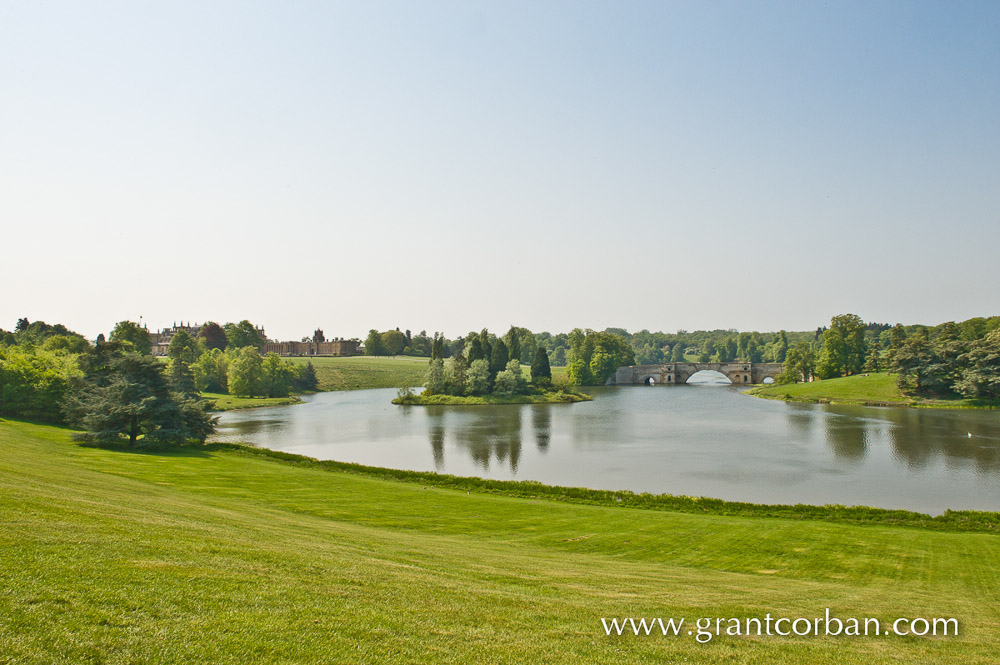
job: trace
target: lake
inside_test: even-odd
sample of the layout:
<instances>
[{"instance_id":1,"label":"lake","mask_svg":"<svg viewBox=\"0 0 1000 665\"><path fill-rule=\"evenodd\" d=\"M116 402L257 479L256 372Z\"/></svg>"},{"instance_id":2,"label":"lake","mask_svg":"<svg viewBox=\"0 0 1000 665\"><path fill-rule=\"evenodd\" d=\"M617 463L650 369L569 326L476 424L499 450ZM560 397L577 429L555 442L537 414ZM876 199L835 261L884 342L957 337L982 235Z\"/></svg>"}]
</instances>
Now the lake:
<instances>
[{"instance_id":1,"label":"lake","mask_svg":"<svg viewBox=\"0 0 1000 665\"><path fill-rule=\"evenodd\" d=\"M385 467L501 479L536 480L547 484L712 497L748 502L867 505L939 514L948 508L1000 511L1000 416L994 411L863 407L788 403L750 397L730 385L588 387L595 401L577 404L469 407L392 406L395 389L320 393L306 397L302 405L233 411L221 414L219 433L213 440L238 441L317 458Z\"/></svg>"}]
</instances>

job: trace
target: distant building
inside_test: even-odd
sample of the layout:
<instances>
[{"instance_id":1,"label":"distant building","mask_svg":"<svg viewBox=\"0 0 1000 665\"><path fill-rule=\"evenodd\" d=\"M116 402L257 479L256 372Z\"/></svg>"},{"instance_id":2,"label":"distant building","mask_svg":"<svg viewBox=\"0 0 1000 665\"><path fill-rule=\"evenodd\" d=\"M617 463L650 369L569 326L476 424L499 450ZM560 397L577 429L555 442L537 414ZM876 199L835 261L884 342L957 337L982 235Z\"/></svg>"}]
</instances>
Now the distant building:
<instances>
[{"instance_id":1,"label":"distant building","mask_svg":"<svg viewBox=\"0 0 1000 665\"><path fill-rule=\"evenodd\" d=\"M360 355L360 341L337 338L327 341L321 328L315 330L312 340L306 339L300 342L291 341L283 342L269 341L260 348L260 352L265 355L272 352L282 356L309 356L326 357ZM150 333L153 356L167 356L172 337L183 330L193 337L198 337L203 324L194 325L174 322L173 326ZM258 332L266 339L266 335L262 327L257 327Z\"/></svg>"},{"instance_id":2,"label":"distant building","mask_svg":"<svg viewBox=\"0 0 1000 665\"><path fill-rule=\"evenodd\" d=\"M183 331L196 338L202 328L202 324L195 324L192 326L189 321L186 325L182 322L179 326L176 321L171 328L161 329L154 333L150 332L152 355L157 356L167 356L170 342L178 332ZM259 329L263 334L263 329Z\"/></svg>"},{"instance_id":3,"label":"distant building","mask_svg":"<svg viewBox=\"0 0 1000 665\"><path fill-rule=\"evenodd\" d=\"M315 341L304 341L270 342L261 347L261 353L265 355L272 352L282 356L351 356L359 354L360 341L337 338L332 340L319 342Z\"/></svg>"}]
</instances>

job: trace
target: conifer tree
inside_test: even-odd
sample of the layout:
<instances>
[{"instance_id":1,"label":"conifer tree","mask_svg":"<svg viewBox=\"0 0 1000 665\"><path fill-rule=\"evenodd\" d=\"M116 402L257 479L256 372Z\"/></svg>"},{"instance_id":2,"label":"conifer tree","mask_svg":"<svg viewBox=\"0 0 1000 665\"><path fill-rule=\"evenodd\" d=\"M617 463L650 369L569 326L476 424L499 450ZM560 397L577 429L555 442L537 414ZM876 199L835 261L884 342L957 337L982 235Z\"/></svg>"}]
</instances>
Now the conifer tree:
<instances>
[{"instance_id":1,"label":"conifer tree","mask_svg":"<svg viewBox=\"0 0 1000 665\"><path fill-rule=\"evenodd\" d=\"M531 367L531 379L533 384L540 387L545 387L551 384L551 370L547 352L544 348L540 347L536 350Z\"/></svg>"}]
</instances>

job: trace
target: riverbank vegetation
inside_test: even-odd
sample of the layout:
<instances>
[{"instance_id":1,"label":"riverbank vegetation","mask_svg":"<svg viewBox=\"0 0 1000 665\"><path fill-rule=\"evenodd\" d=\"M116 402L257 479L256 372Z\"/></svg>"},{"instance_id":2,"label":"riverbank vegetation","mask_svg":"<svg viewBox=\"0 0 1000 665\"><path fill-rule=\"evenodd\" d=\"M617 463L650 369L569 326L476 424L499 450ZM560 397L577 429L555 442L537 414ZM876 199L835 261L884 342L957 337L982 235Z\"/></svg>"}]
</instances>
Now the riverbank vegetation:
<instances>
[{"instance_id":1,"label":"riverbank vegetation","mask_svg":"<svg viewBox=\"0 0 1000 665\"><path fill-rule=\"evenodd\" d=\"M13 663L92 662L110 654L123 661L243 663L248 662L512 662L537 663L706 661L843 663L848 662L993 663L1000 637L991 627L1000 621L1000 548L996 547L995 515L954 513L938 518L863 509L802 509L770 517L736 513L738 504L690 499L687 510L641 508L644 495L602 493L541 486L335 466L262 450L214 445L133 452L82 447L71 443L68 429L0 421L0 541L4 542L6 594L0 597L0 650ZM886 625L898 617L958 617L961 635L934 639L888 636L847 640L822 637L717 637L705 645L689 637L605 636L599 618L615 616L709 617L820 616L826 606L842 617L876 617ZM840 513L857 523L834 521ZM959 532L969 526L989 533Z\"/></svg>"},{"instance_id":2,"label":"riverbank vegetation","mask_svg":"<svg viewBox=\"0 0 1000 665\"><path fill-rule=\"evenodd\" d=\"M1000 317L970 319L959 323L947 322L932 328L917 326L908 329L902 325L886 326L877 334L878 327L864 324L855 314L833 316L830 327L823 330L816 343L799 342L788 351L783 371L777 382L781 384L809 383L781 388L770 387L751 390L753 394L765 397L784 397L804 401L838 401L872 404L907 404L921 406L954 406L971 407L1000 405Z\"/></svg>"}]
</instances>

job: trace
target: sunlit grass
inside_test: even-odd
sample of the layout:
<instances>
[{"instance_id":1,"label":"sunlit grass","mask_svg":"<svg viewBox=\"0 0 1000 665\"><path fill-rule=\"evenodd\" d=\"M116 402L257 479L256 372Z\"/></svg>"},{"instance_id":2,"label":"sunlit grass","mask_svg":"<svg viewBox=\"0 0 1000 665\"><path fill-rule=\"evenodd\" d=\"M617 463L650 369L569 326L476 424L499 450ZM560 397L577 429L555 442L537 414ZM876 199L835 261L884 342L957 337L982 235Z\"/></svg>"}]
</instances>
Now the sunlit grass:
<instances>
[{"instance_id":1,"label":"sunlit grass","mask_svg":"<svg viewBox=\"0 0 1000 665\"><path fill-rule=\"evenodd\" d=\"M923 529L680 513L583 505L482 494L295 465L234 451L186 449L170 454L108 451L71 445L68 430L7 421L0 423L0 663L331 663L657 663L662 662L993 663L1000 643L1000 542L994 534L933 532ZM623 615L677 617L818 616L828 606L841 616L874 616L888 622L899 616L955 616L962 622L959 638L718 638L703 646L687 636L604 637L599 618Z\"/></svg>"}]
</instances>

